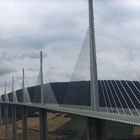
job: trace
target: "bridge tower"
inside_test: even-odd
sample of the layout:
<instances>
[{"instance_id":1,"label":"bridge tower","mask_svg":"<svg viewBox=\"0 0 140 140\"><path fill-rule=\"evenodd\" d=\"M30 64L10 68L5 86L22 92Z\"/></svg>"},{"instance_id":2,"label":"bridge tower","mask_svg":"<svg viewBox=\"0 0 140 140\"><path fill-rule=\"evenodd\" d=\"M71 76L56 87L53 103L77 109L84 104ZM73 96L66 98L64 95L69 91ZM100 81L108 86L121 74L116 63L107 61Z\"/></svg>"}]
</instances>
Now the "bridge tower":
<instances>
[{"instance_id":1,"label":"bridge tower","mask_svg":"<svg viewBox=\"0 0 140 140\"><path fill-rule=\"evenodd\" d=\"M93 5L93 0L88 0L89 6L89 37L90 41L89 39L90 43L90 65L91 81L90 85L91 89L90 87L91 91L91 108L94 112L95 111L97 110L98 102L99 102L98 99L98 84L97 69L96 54L96 49L95 34L94 18Z\"/></svg>"},{"instance_id":2,"label":"bridge tower","mask_svg":"<svg viewBox=\"0 0 140 140\"><path fill-rule=\"evenodd\" d=\"M15 101L14 98L14 77L12 77L12 87L13 99L13 103Z\"/></svg>"},{"instance_id":3,"label":"bridge tower","mask_svg":"<svg viewBox=\"0 0 140 140\"><path fill-rule=\"evenodd\" d=\"M23 95L23 102L25 103L26 102L25 99L25 72L23 67L22 72L22 77L23 75L22 79L22 83Z\"/></svg>"},{"instance_id":4,"label":"bridge tower","mask_svg":"<svg viewBox=\"0 0 140 140\"><path fill-rule=\"evenodd\" d=\"M4 92L5 96L4 94L5 98L5 103L7 99L6 95L7 97L6 92L7 92L6 89L7 84L5 80L5 87Z\"/></svg>"},{"instance_id":5,"label":"bridge tower","mask_svg":"<svg viewBox=\"0 0 140 140\"><path fill-rule=\"evenodd\" d=\"M12 99L14 103L18 103L17 94L16 96L15 87L15 80L13 75L12 80L12 87L13 99Z\"/></svg>"},{"instance_id":6,"label":"bridge tower","mask_svg":"<svg viewBox=\"0 0 140 140\"><path fill-rule=\"evenodd\" d=\"M16 105L13 104L12 107L12 130L13 136L12 134L12 139L15 140L17 139L16 134ZM13 102L13 103L17 103L17 98L15 98L15 94L14 85L14 77L12 77L12 86L13 100L12 98Z\"/></svg>"},{"instance_id":7,"label":"bridge tower","mask_svg":"<svg viewBox=\"0 0 140 140\"><path fill-rule=\"evenodd\" d=\"M43 79L43 58L42 51L40 51L40 77L41 91L41 103L44 104L45 104L45 100L44 97L45 99L44 94Z\"/></svg>"},{"instance_id":8,"label":"bridge tower","mask_svg":"<svg viewBox=\"0 0 140 140\"><path fill-rule=\"evenodd\" d=\"M28 140L28 125L27 121L28 115L28 110L26 106L23 106L22 111L22 119L23 119L22 123L23 127L22 125L23 129L23 140ZM22 79L23 77L22 81L23 79L22 83L23 97L23 103L26 103L25 87L25 72L23 67L22 72L22 77L23 75Z\"/></svg>"},{"instance_id":9,"label":"bridge tower","mask_svg":"<svg viewBox=\"0 0 140 140\"><path fill-rule=\"evenodd\" d=\"M5 131L5 137L8 137L8 104L5 104L4 109L4 117ZM5 97L5 103L8 103L8 99L7 90L7 84L5 80L5 87L4 91Z\"/></svg>"},{"instance_id":10,"label":"bridge tower","mask_svg":"<svg viewBox=\"0 0 140 140\"><path fill-rule=\"evenodd\" d=\"M40 119L40 139L43 140L47 140L48 138L47 122L47 111L45 109L41 109L41 107L39 111ZM40 52L40 81L41 91L40 89L41 95L41 104L45 104L45 97L44 92L43 77L43 55L41 50Z\"/></svg>"},{"instance_id":11,"label":"bridge tower","mask_svg":"<svg viewBox=\"0 0 140 140\"><path fill-rule=\"evenodd\" d=\"M91 109L96 112L99 106L99 102L98 89L98 78L97 73L96 50L95 33L94 17L93 4L93 0L88 0L89 8L89 34L90 50L90 66L91 80L90 85L91 105ZM88 140L103 140L105 135L104 125L104 121L100 120L101 119L88 118Z\"/></svg>"}]
</instances>

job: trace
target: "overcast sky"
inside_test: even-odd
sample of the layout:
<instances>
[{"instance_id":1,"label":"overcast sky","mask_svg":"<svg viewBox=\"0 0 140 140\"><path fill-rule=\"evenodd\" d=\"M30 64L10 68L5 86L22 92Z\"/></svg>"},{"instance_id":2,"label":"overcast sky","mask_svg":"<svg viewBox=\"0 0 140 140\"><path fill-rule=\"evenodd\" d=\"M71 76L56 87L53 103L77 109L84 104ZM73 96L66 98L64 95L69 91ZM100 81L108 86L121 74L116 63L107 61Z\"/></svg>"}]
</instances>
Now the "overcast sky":
<instances>
[{"instance_id":1,"label":"overcast sky","mask_svg":"<svg viewBox=\"0 0 140 140\"><path fill-rule=\"evenodd\" d=\"M16 88L20 88L21 84L22 68L25 67L26 81L26 86L36 85L39 71L39 51L42 50L44 57L44 80L52 82L59 81L69 81L71 78L72 72L88 29L88 5L87 0L22 0L22 2L18 0L1 0L0 3L0 82L1 92L3 92L3 85L6 78L10 91L11 81L11 77L15 75L16 81ZM95 10L95 23L96 39L98 70L98 75L99 79L117 79L136 80L140 80L140 39L140 0L95 0L94 6ZM84 44L88 49L88 41ZM83 63L88 63L82 59ZM83 65L87 67L89 65Z\"/></svg>"}]
</instances>

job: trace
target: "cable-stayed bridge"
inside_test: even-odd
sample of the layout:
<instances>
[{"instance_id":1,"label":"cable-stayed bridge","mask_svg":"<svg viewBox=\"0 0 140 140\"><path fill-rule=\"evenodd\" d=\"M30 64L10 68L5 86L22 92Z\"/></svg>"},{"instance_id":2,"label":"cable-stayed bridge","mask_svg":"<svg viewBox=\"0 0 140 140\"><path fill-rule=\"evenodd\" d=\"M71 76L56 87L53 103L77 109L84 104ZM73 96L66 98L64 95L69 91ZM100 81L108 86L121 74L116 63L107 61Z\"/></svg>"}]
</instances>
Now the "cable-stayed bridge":
<instances>
[{"instance_id":1,"label":"cable-stayed bridge","mask_svg":"<svg viewBox=\"0 0 140 140\"><path fill-rule=\"evenodd\" d=\"M120 80L116 79L104 80L98 80L98 71L97 67L98 65L98 61L96 56L96 52L95 31L94 22L93 7L92 0L89 0L89 28L86 35L83 45L76 63L70 82L44 83L43 76L43 56L41 51L40 54L40 70L39 75L36 86L26 88L26 84L25 71L23 68L22 83L22 88L19 90L15 90L14 85L14 76L12 79L12 92L7 94L5 81L5 93L0 97L1 111L2 109L0 118L5 120L5 136L7 136L8 126L8 106L12 106L12 114L13 136L13 140L16 140L16 110L17 106L22 106L23 130L23 136L24 140L28 139L27 119L28 115L28 108L32 107L40 110L40 127L41 131L40 138L42 140L47 140L46 113L48 110L73 114L89 117L92 121L93 118L95 124L99 122L95 119L114 121L133 125L140 126L140 83L139 79L133 80ZM102 133L103 133L101 129L97 132L101 135L99 136L95 133L91 134L93 130L91 129L97 129L95 125L91 126L91 122L89 129L89 139L103 139ZM118 62L120 60L118 58L114 61ZM122 69L126 66L121 65Z\"/></svg>"}]
</instances>

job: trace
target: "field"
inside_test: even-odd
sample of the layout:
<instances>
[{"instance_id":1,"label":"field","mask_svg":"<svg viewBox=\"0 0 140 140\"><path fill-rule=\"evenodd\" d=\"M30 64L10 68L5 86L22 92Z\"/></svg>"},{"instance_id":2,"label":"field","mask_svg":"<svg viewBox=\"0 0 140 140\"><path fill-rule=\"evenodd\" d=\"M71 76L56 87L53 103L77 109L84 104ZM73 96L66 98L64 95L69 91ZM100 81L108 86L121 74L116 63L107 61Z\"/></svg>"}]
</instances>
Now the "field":
<instances>
[{"instance_id":1,"label":"field","mask_svg":"<svg viewBox=\"0 0 140 140\"><path fill-rule=\"evenodd\" d=\"M87 119L83 117L75 116L66 114L56 113L49 112L46 117L47 117L48 123L48 134L49 140L87 140ZM117 123L106 122L107 126L106 128L108 137L113 136L120 138L118 137L125 137L123 138L130 137L131 139L132 135L134 138L139 138L140 136L140 127L135 127L123 125L120 125ZM29 140L40 140L39 120L39 117L28 117L28 130ZM12 140L12 126L10 123L8 126L8 136L10 137L4 138L4 125L0 125L0 140ZM16 122L17 130L17 140L21 140L23 139L22 128L22 121L20 120Z\"/></svg>"},{"instance_id":2,"label":"field","mask_svg":"<svg viewBox=\"0 0 140 140\"><path fill-rule=\"evenodd\" d=\"M68 115L67 114L53 113L51 113L51 112L47 114L48 122L48 128L49 136L48 134L49 140L82 140L83 136L85 135L86 125L86 119L82 117L82 118L80 117ZM39 122L39 117L29 117L28 120L28 125L29 139L32 140L40 140L39 135L40 137ZM8 137L6 138L4 138L4 125L1 125L0 128L0 140L12 140L12 127L10 123L8 126ZM22 121L20 120L16 122L17 130L17 138L18 140L22 140Z\"/></svg>"}]
</instances>

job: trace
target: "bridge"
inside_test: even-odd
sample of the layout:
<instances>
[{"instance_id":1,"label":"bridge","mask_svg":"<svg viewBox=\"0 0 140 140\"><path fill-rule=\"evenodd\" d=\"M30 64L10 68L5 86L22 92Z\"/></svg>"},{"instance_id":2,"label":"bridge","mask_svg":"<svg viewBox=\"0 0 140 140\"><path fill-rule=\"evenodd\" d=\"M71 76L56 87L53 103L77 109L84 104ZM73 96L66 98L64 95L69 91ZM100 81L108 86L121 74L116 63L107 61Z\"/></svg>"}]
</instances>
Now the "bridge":
<instances>
[{"instance_id":1,"label":"bridge","mask_svg":"<svg viewBox=\"0 0 140 140\"><path fill-rule=\"evenodd\" d=\"M52 111L84 116L89 119L88 130L89 135L87 139L92 140L92 139L103 140L104 138L104 131L103 126L105 120L138 126L140 126L140 97L140 84L139 80L135 81L130 80L98 80L97 71L96 50L95 33L94 20L93 5L93 1L89 0L89 27L86 38L89 42L90 46L89 48L90 74L90 80L82 80L78 81L74 80L69 82L44 83L43 78L43 55L40 51L40 61L39 84L36 86L26 88L25 83L25 72L23 67L23 72L22 89L15 91L14 86L14 76L12 79L12 92L7 94L6 89L6 81L5 84L5 94L1 95L0 102L0 117L3 122L4 120L5 128L5 138L8 134L9 106L12 110L12 126L13 140L17 140L16 133L16 113L17 107L21 107L23 123L23 140L28 140L28 120L27 122L29 108L34 108L39 110L40 122L40 140L48 140L47 128L46 111ZM77 74L73 74L73 78L75 78ZM84 48L80 51L85 51L86 48Z\"/></svg>"}]
</instances>

